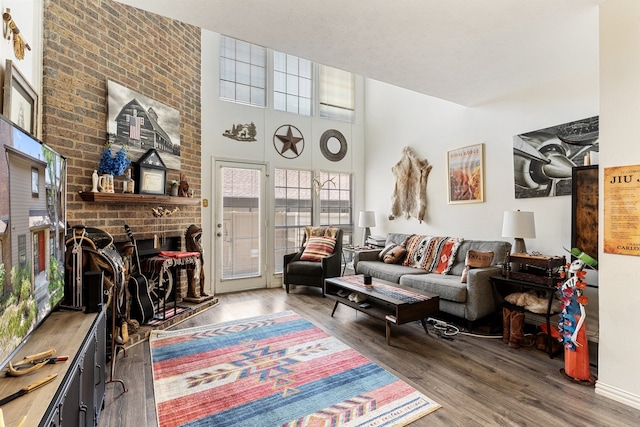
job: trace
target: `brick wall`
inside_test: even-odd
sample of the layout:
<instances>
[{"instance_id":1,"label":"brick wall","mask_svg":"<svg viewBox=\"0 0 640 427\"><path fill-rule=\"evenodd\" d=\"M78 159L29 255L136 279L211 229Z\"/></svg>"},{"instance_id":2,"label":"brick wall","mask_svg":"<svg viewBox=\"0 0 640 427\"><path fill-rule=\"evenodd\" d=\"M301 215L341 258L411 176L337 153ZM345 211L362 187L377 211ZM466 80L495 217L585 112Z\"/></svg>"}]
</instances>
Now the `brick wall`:
<instances>
[{"instance_id":1,"label":"brick wall","mask_svg":"<svg viewBox=\"0 0 640 427\"><path fill-rule=\"evenodd\" d=\"M182 236L190 224L201 224L200 206L179 206L180 210L171 217L159 221L152 214L151 208L157 206L135 203L99 203L83 202L77 192L91 190L91 174L98 166L103 147L107 139L107 80L111 80L180 111L181 171L168 170L167 180L179 180L180 172L184 172L196 198L200 198L201 163L200 54L200 29L186 24L108 0L46 0L44 11L42 139L68 159L68 189L67 208L69 224L99 228L111 234L117 242L127 240L123 225L128 223L138 239L150 239L160 230L168 236ZM165 208L174 209L168 203Z\"/></svg>"}]
</instances>

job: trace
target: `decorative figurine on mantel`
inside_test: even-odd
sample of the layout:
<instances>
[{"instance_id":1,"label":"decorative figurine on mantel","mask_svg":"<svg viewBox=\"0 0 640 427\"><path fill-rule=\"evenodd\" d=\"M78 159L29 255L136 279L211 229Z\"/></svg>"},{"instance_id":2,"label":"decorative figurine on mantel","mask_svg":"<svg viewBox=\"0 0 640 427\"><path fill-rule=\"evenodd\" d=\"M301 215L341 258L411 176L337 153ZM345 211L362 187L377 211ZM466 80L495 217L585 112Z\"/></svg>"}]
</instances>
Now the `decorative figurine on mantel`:
<instances>
[{"instance_id":1,"label":"decorative figurine on mantel","mask_svg":"<svg viewBox=\"0 0 640 427\"><path fill-rule=\"evenodd\" d=\"M98 190L99 177L97 173L97 170L94 170L92 174L92 188L91 192L96 193L100 190Z\"/></svg>"},{"instance_id":2,"label":"decorative figurine on mantel","mask_svg":"<svg viewBox=\"0 0 640 427\"><path fill-rule=\"evenodd\" d=\"M189 185L187 181L186 180L186 176L185 174L181 172L180 175L179 194L177 194L181 197L188 197L189 193Z\"/></svg>"},{"instance_id":3,"label":"decorative figurine on mantel","mask_svg":"<svg viewBox=\"0 0 640 427\"><path fill-rule=\"evenodd\" d=\"M135 191L135 182L132 177L131 168L128 168L126 172L125 180L123 182L123 193L134 193Z\"/></svg>"},{"instance_id":4,"label":"decorative figurine on mantel","mask_svg":"<svg viewBox=\"0 0 640 427\"><path fill-rule=\"evenodd\" d=\"M171 180L170 196L178 196L179 188L179 182L174 180L172 182Z\"/></svg>"}]
</instances>

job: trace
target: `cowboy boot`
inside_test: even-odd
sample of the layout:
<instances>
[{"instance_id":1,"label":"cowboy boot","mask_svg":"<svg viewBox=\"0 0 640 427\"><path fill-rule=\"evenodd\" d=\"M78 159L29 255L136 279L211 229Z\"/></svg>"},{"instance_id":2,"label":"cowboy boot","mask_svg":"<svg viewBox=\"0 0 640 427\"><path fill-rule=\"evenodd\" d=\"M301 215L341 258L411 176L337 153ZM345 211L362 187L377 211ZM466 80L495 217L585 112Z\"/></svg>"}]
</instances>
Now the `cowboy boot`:
<instances>
[{"instance_id":1,"label":"cowboy boot","mask_svg":"<svg viewBox=\"0 0 640 427\"><path fill-rule=\"evenodd\" d=\"M510 331L510 316L511 312L507 307L503 307L502 311L503 313L503 335L502 339L504 344L508 344L509 343Z\"/></svg>"},{"instance_id":2,"label":"cowboy boot","mask_svg":"<svg viewBox=\"0 0 640 427\"><path fill-rule=\"evenodd\" d=\"M509 347L515 349L520 348L522 341L523 337L524 323L524 313L517 311L512 311L510 317L510 328Z\"/></svg>"}]
</instances>

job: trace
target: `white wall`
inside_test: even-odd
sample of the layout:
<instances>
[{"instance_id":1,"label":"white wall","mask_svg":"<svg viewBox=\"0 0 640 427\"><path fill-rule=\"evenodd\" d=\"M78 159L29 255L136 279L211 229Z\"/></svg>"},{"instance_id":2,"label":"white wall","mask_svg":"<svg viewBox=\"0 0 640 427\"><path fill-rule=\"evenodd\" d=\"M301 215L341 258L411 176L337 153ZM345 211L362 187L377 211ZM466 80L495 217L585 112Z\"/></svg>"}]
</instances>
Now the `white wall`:
<instances>
[{"instance_id":1,"label":"white wall","mask_svg":"<svg viewBox=\"0 0 640 427\"><path fill-rule=\"evenodd\" d=\"M0 0L0 9L2 14L8 7L10 10L10 14L14 22L20 31L20 35L23 39L31 48L30 50L25 49L24 59L19 60L15 57L13 45L13 34L10 41L5 41L0 44L0 55L1 61L0 68L4 70L6 59L10 59L14 65L30 84L35 92L41 96L42 90L42 35L43 27L42 23L43 5L43 0ZM38 122L38 129L37 136L41 135L40 128L42 123ZM41 101L38 108L41 112ZM40 113L37 117L41 117Z\"/></svg>"},{"instance_id":2,"label":"white wall","mask_svg":"<svg viewBox=\"0 0 640 427\"><path fill-rule=\"evenodd\" d=\"M284 168L336 172L354 172L356 177L362 176L364 161L362 154L364 141L363 112L363 100L362 96L363 80L360 76L356 78L356 122L352 124L275 111L271 108L262 108L247 106L219 100L219 34L210 31L202 30L202 37L202 197L209 199L209 207L202 209L203 243L208 255L209 264L205 271L214 272L213 260L215 256L215 246L212 237L215 233L215 207L213 166L215 159L258 162L267 164L270 176L275 168ZM283 158L275 149L273 143L273 135L281 125L292 125L298 128L304 136L304 149L299 157L292 159ZM319 142L321 136L327 129L337 129L346 137L348 148L345 158L338 162L331 162L321 154ZM233 124L255 122L258 131L257 142L248 143L235 141L222 135L224 131L231 128ZM274 259L269 258L269 286L281 286L281 276L273 276ZM356 206L362 205L364 182L356 178L355 183ZM273 228L270 227L267 238L267 248L273 248ZM273 208L268 206L269 223L273 225ZM268 256L272 256L273 251L267 250Z\"/></svg>"},{"instance_id":3,"label":"white wall","mask_svg":"<svg viewBox=\"0 0 640 427\"><path fill-rule=\"evenodd\" d=\"M601 146L600 216L603 217L604 199L602 180L603 168L617 166L640 164L640 128L637 121L640 116L640 19L640 3L636 0L610 0L600 5L600 139L607 142ZM600 313L599 378L595 388L597 392L640 409L640 371L637 366L640 355L640 344L638 330L640 322L637 316L640 299L638 272L640 268L640 257L601 253L599 254L600 276ZM600 232L600 248L603 248L603 233Z\"/></svg>"},{"instance_id":4,"label":"white wall","mask_svg":"<svg viewBox=\"0 0 640 427\"><path fill-rule=\"evenodd\" d=\"M366 80L365 122L366 148L365 196L366 208L376 212L376 227L371 234L384 234L390 232L436 233L473 239L501 239L502 216L504 211L517 209L535 212L536 238L526 240L527 250L553 255L565 255L563 247L569 247L571 234L571 196L522 199L515 199L513 177L513 136L522 133L550 126L598 115L598 70L584 70L584 74L565 78L534 89L527 93L520 93L483 106L467 108L372 80ZM390 168L400 159L402 147L409 145L433 166L427 187L428 207L426 220L420 225L415 218L387 220L394 183ZM447 204L446 150L479 143L485 143L485 203Z\"/></svg>"}]
</instances>

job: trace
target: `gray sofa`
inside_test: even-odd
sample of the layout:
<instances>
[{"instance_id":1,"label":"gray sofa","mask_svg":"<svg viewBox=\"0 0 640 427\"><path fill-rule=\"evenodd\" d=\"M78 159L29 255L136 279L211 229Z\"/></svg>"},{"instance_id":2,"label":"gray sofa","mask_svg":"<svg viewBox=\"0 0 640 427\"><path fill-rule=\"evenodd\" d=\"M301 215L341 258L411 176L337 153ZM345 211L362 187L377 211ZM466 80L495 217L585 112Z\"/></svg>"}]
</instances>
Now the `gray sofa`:
<instances>
[{"instance_id":1,"label":"gray sofa","mask_svg":"<svg viewBox=\"0 0 640 427\"><path fill-rule=\"evenodd\" d=\"M441 312L447 313L467 320L471 328L472 322L495 312L499 305L494 293L489 277L501 274L503 264L507 255L511 250L511 243L503 241L464 240L458 250L449 274L441 274L429 273L425 270L398 264L387 264L377 259L380 251L370 251L356 252L354 256L354 269L357 274L363 274L436 294L440 297L439 307ZM491 267L469 269L466 283L461 283L461 277L465 268L466 253L470 250L485 252L493 251L494 255ZM402 245L411 234L391 233L387 236L386 243L394 243Z\"/></svg>"}]
</instances>

